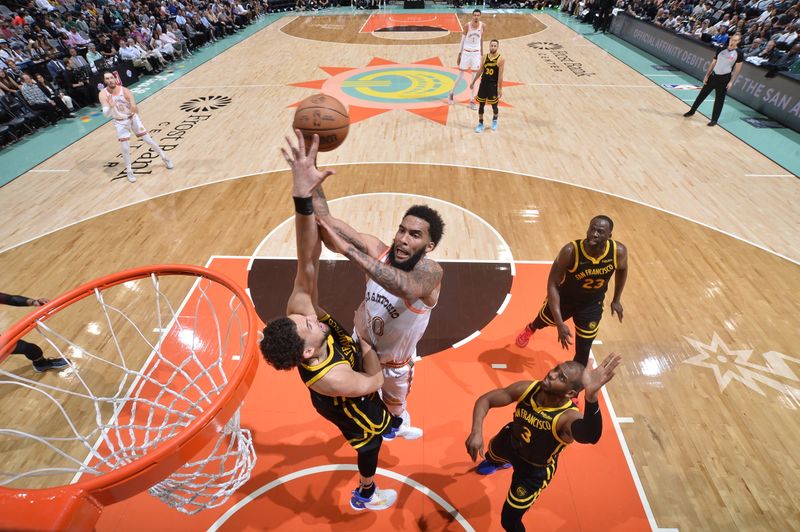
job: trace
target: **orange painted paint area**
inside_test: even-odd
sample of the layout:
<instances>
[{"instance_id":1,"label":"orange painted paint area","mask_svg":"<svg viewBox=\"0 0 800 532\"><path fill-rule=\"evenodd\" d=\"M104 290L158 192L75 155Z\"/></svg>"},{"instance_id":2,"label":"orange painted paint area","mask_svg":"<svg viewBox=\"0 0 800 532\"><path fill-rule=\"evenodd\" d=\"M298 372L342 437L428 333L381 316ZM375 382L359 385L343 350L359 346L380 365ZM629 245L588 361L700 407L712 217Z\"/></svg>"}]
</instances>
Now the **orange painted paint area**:
<instances>
[{"instance_id":1,"label":"orange painted paint area","mask_svg":"<svg viewBox=\"0 0 800 532\"><path fill-rule=\"evenodd\" d=\"M385 512L356 512L348 506L350 491L357 487L356 455L333 425L320 417L311 406L308 392L295 371L279 372L262 363L241 411L242 425L252 430L258 459L252 478L221 508L211 509L191 517L179 514L144 494L106 509L96 529L101 530L192 530L209 528L240 500L257 493L224 521L220 530L342 531L363 530L500 530L500 513L513 472L507 469L486 477L477 474L463 444L471 429L471 411L476 398L487 391L521 380L541 379L557 362L573 357L558 346L554 328L537 332L526 350L515 347L514 340L521 327L535 316L543 300L549 264L518 264L507 307L469 343L428 356L418 363L409 402L412 424L425 430L423 438L411 442L401 439L383 442L376 481L379 487L395 489L399 495L396 505ZM573 444L562 452L555 477L523 519L529 530L637 531L651 529L604 399L601 395L604 423L604 434L596 446ZM239 282L245 282L247 259L215 259L209 267L222 271ZM513 407L491 410L484 424L484 443L512 418ZM491 366L505 364L502 370Z\"/></svg>"},{"instance_id":2,"label":"orange painted paint area","mask_svg":"<svg viewBox=\"0 0 800 532\"><path fill-rule=\"evenodd\" d=\"M421 13L419 14L372 14L360 31L362 33L369 33L396 28L415 28L415 31L435 30L454 32L461 32L463 29L459 20L455 14L451 13L444 14L440 13Z\"/></svg>"}]
</instances>

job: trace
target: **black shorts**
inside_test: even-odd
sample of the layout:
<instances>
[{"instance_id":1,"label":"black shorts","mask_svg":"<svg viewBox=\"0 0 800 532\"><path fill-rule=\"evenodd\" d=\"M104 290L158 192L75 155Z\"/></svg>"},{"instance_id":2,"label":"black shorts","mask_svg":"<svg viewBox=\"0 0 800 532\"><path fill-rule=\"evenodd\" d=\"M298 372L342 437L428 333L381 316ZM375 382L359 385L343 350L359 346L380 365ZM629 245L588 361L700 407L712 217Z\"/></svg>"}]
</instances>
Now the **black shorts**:
<instances>
[{"instance_id":1,"label":"black shorts","mask_svg":"<svg viewBox=\"0 0 800 532\"><path fill-rule=\"evenodd\" d=\"M483 103L494 104L498 103L498 84L487 80L481 79L478 94L476 100Z\"/></svg>"},{"instance_id":2,"label":"black shorts","mask_svg":"<svg viewBox=\"0 0 800 532\"><path fill-rule=\"evenodd\" d=\"M557 466L557 459L545 466L538 466L526 461L515 451L512 438L512 423L507 423L490 442L487 449L486 458L497 463L511 463L513 467L512 481L507 494L506 502L512 507L519 510L526 510L532 506L538 497L554 476Z\"/></svg>"},{"instance_id":3,"label":"black shorts","mask_svg":"<svg viewBox=\"0 0 800 532\"><path fill-rule=\"evenodd\" d=\"M381 435L391 427L391 416L376 392L368 396L353 398L339 398L338 406L328 406L324 408L315 407L320 414L337 426L350 445L359 452L369 451L380 445L382 441Z\"/></svg>"},{"instance_id":4,"label":"black shorts","mask_svg":"<svg viewBox=\"0 0 800 532\"><path fill-rule=\"evenodd\" d=\"M580 301L574 302L566 300L562 297L560 301L560 307L562 318L565 321L571 317L575 326L575 331L577 336L585 339L591 340L595 338L599 331L599 324L601 320L603 312L603 299L592 300L588 302L584 301ZM538 316L547 326L554 326L555 322L551 313L547 299L546 298L539 312Z\"/></svg>"}]
</instances>

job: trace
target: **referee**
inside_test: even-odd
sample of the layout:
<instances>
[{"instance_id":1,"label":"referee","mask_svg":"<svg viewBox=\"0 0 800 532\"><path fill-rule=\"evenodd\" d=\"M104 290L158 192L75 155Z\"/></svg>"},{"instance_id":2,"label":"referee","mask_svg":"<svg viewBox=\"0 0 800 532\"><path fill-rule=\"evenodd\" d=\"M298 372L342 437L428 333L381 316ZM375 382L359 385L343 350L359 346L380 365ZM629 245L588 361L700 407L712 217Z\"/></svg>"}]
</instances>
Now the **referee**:
<instances>
[{"instance_id":1,"label":"referee","mask_svg":"<svg viewBox=\"0 0 800 532\"><path fill-rule=\"evenodd\" d=\"M711 120L707 125L716 126L722 110L727 91L732 87L743 66L744 54L738 47L742 35L737 33L730 38L727 48L719 51L712 61L704 78L704 84L690 110L682 116L689 117L695 114L696 110L711 92L715 90L715 98Z\"/></svg>"}]
</instances>

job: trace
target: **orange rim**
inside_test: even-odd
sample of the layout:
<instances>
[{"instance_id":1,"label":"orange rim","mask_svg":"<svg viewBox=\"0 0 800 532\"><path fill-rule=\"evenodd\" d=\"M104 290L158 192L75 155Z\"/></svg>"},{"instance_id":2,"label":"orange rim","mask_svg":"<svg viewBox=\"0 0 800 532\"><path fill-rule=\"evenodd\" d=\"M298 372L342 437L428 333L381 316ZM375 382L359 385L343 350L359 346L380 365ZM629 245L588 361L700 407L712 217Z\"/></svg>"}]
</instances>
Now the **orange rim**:
<instances>
[{"instance_id":1,"label":"orange rim","mask_svg":"<svg viewBox=\"0 0 800 532\"><path fill-rule=\"evenodd\" d=\"M136 462L107 473L68 485L50 488L23 490L0 487L0 524L2 528L29 529L40 528L43 523L48 527L91 526L99 517L102 507L127 498L141 492L167 477L185 463L210 442L219 428L225 424L239 407L254 379L258 363L257 348L258 318L247 294L241 287L225 275L194 265L154 265L130 269L93 280L58 297L25 317L0 336L0 361L4 360L18 340L35 328L37 321L55 314L64 308L91 295L96 288L105 289L130 281L148 277L152 274L163 275L186 275L206 278L227 288L241 300L247 314L247 337L242 361L235 369L227 385L210 408L196 418L190 426Z\"/></svg>"}]
</instances>

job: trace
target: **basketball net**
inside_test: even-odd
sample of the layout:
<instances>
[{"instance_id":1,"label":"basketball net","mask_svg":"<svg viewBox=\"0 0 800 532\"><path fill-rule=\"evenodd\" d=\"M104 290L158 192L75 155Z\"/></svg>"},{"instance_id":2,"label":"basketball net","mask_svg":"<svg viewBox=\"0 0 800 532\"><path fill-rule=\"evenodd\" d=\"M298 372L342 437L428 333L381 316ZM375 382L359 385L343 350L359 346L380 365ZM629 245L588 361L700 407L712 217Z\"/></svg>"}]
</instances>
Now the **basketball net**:
<instances>
[{"instance_id":1,"label":"basketball net","mask_svg":"<svg viewBox=\"0 0 800 532\"><path fill-rule=\"evenodd\" d=\"M25 358L17 354L4 360L0 372L0 408L21 410L8 425L0 429L0 448L9 451L0 470L0 486L20 490L70 485L95 477L109 474L161 451L201 418L216 423L215 434L198 455L180 457L184 465L147 490L150 494L187 515L220 505L248 479L257 459L250 431L241 427L238 410L228 419L208 418L210 410L219 411L220 398L229 386L249 386L249 382L231 384L231 374L240 375L251 362L255 320L248 297L216 280L193 272L141 272L137 279L120 279L117 284L89 287L83 295L59 298L40 311L24 340L38 344L48 359L63 358L69 362L62 370L36 375Z\"/></svg>"}]
</instances>

